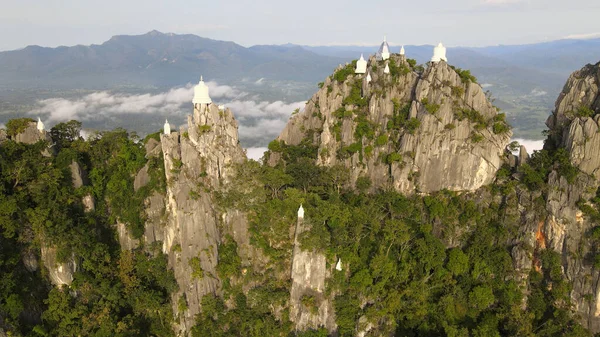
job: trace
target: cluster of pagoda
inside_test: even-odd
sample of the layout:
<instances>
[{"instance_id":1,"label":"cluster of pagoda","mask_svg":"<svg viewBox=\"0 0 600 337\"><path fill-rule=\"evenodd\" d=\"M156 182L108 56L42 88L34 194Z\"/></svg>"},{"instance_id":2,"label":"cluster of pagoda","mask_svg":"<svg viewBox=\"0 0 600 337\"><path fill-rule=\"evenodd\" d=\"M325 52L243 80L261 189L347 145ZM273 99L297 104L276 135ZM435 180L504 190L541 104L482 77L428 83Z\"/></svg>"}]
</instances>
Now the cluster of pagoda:
<instances>
[{"instance_id":1,"label":"cluster of pagoda","mask_svg":"<svg viewBox=\"0 0 600 337\"><path fill-rule=\"evenodd\" d=\"M441 42L433 48L433 55L430 62L436 63L442 61L447 62L446 53L446 49ZM376 59L379 61L387 61L390 57L390 48L387 41L385 36L379 49L376 54ZM367 82L371 82L371 76L367 69L367 62L364 58L362 53L360 57L356 63L355 74L363 74L367 73ZM384 74L389 74L390 70L387 62L384 69ZM399 55L405 56L405 51L404 46L401 46Z\"/></svg>"}]
</instances>

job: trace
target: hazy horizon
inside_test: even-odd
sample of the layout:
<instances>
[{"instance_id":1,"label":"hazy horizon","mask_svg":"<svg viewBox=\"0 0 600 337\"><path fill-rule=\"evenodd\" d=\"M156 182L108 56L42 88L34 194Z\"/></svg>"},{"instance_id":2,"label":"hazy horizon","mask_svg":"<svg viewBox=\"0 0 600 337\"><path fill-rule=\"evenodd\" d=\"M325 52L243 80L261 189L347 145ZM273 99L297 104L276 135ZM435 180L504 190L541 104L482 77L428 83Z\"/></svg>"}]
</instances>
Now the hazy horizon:
<instances>
[{"instance_id":1,"label":"hazy horizon","mask_svg":"<svg viewBox=\"0 0 600 337\"><path fill-rule=\"evenodd\" d=\"M193 34L217 40L232 41L244 46L291 43L300 45L323 46L348 45L376 45L386 34L391 44L417 45L432 44L442 41L449 46L469 46L473 47L535 43L568 38L600 37L595 17L600 9L600 4L590 0L580 0L572 2L531 0L461 0L453 2L431 0L425 6L421 3L403 4L387 0L368 6L368 15L364 15L366 4L355 0L323 2L311 0L300 3L279 2L271 0L255 3L218 2L201 4L178 1L163 3L155 0L119 2L113 0L84 2L50 0L42 3L31 1L6 2L0 15L0 29L11 34L6 34L0 42L0 51L20 49L30 45L38 45L47 47L100 44L117 35L138 35L154 30L179 34Z\"/></svg>"}]
</instances>

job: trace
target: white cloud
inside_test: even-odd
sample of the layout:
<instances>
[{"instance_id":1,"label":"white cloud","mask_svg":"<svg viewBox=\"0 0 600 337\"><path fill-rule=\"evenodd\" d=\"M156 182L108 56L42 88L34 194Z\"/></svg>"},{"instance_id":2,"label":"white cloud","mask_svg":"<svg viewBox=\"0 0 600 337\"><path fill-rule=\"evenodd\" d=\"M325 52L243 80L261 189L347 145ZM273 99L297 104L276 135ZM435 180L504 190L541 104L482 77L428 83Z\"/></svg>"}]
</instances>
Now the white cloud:
<instances>
[{"instance_id":1,"label":"white cloud","mask_svg":"<svg viewBox=\"0 0 600 337\"><path fill-rule=\"evenodd\" d=\"M246 149L247 156L250 160L251 159L258 161L263 157L265 151L267 151L267 148L265 147L251 147Z\"/></svg>"},{"instance_id":2,"label":"white cloud","mask_svg":"<svg viewBox=\"0 0 600 337\"><path fill-rule=\"evenodd\" d=\"M600 38L600 32L595 32L597 33L590 33L576 34L572 34L565 37L563 38L566 39L589 39Z\"/></svg>"},{"instance_id":3,"label":"white cloud","mask_svg":"<svg viewBox=\"0 0 600 337\"><path fill-rule=\"evenodd\" d=\"M520 145L526 146L525 147L527 151L530 155L534 152L532 151L537 151L542 149L544 144L544 140L538 140L518 139L514 139L512 140L517 141Z\"/></svg>"},{"instance_id":4,"label":"white cloud","mask_svg":"<svg viewBox=\"0 0 600 337\"><path fill-rule=\"evenodd\" d=\"M535 89L532 90L530 94L535 97L543 96L547 95L547 92L543 90L535 88Z\"/></svg>"},{"instance_id":5,"label":"white cloud","mask_svg":"<svg viewBox=\"0 0 600 337\"><path fill-rule=\"evenodd\" d=\"M519 3L524 1L522 0L483 0L482 3L488 5L505 5Z\"/></svg>"},{"instance_id":6,"label":"white cloud","mask_svg":"<svg viewBox=\"0 0 600 337\"><path fill-rule=\"evenodd\" d=\"M156 94L137 94L137 95L114 93L106 91L92 93L76 99L55 98L40 100L37 105L28 115L39 116L51 124L74 119L82 121L100 121L124 114L168 115L177 114L183 115L191 113L191 102L193 95L193 86L189 84L184 87L174 88L168 91ZM260 146L277 137L286 124L293 111L297 109L303 109L306 101L290 103L279 101L272 102L264 101L255 101L245 93L234 87L219 84L215 82L206 82L210 89L210 94L216 104L224 104L231 110L238 121L240 138L245 142L253 145Z\"/></svg>"},{"instance_id":7,"label":"white cloud","mask_svg":"<svg viewBox=\"0 0 600 337\"><path fill-rule=\"evenodd\" d=\"M286 124L293 111L297 109L302 110L306 103L305 101L290 103L286 103L281 101L271 102L258 102L248 100L244 101L233 101L227 104L240 123L239 130L240 138L251 141L270 139L277 137Z\"/></svg>"},{"instance_id":8,"label":"white cloud","mask_svg":"<svg viewBox=\"0 0 600 337\"><path fill-rule=\"evenodd\" d=\"M37 107L30 111L29 115L46 115L49 122L60 122L75 119L84 121L89 120L100 120L113 115L124 114L169 114L181 109L183 105L191 102L193 95L193 86L189 83L186 87L173 88L166 92L155 94L139 94L135 95L114 93L106 91L92 93L77 99L52 98L38 101ZM219 85L215 82L206 82L210 89L210 94L213 99L234 99L248 95L233 87L225 85Z\"/></svg>"}]
</instances>

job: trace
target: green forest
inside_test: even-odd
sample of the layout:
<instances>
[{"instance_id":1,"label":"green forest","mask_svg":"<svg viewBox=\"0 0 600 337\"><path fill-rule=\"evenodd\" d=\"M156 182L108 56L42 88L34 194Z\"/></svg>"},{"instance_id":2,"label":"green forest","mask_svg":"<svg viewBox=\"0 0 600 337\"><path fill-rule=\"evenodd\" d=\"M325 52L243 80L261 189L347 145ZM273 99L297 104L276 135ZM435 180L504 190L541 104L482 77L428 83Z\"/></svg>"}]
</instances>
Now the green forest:
<instances>
[{"instance_id":1,"label":"green forest","mask_svg":"<svg viewBox=\"0 0 600 337\"><path fill-rule=\"evenodd\" d=\"M273 167L249 160L236 167L235 183L208 189L217 208L224 210L235 208L248 214L251 245L267 257L268 263L259 267L240 259L237 242L223 229L217 268L222 292L203 296L201 313L190 333L194 336L328 336L326 329L297 332L289 318L290 268L293 246L289 228L294 225L299 204L304 205L311 230L300 235L301 249L323 253L329 261L343 260L344 268L327 280L325 295L333 299L338 336L355 336L362 317L377 324L377 335L418 336L592 336L575 318L569 295L571 285L563 278L560 255L552 250L526 246L539 264L525 275L514 269L510 253L520 224L517 211L519 195L528 194L539 206L534 210L543 215L547 176L552 169L571 181L579 174L563 151L549 145L518 168L506 166L499 170L495 182L472 193L442 191L427 195L406 196L392 190L369 191L371 181L360 177L355 188L348 188L349 170L341 166L321 167L314 164L318 150L307 142L294 146L274 142L267 156L277 153L285 160ZM166 193L163 157L147 159L144 144L159 137L156 133L143 139L122 129L98 133L85 140L80 137L81 122L72 121L55 125L50 132L53 144L43 141L29 145L5 139L0 145L0 326L7 336L176 336L172 327L176 316L187 309L185 298L172 299L178 286L160 242L144 243L144 200L153 192ZM55 246L59 263L75 259L79 266L71 286L53 287L43 265L31 271L24 264L24 256L38 255L43 246ZM114 227L117 220L126 225L132 237L140 239L140 246L132 250L121 250ZM89 176L88 185L74 189L70 163L77 162ZM148 162L151 172L149 185L134 191L134 176ZM13 120L7 124L7 135L15 135L27 120ZM95 201L94 210L85 210L81 199L90 194ZM313 311L317 299L305 295L301 304Z\"/></svg>"}]
</instances>

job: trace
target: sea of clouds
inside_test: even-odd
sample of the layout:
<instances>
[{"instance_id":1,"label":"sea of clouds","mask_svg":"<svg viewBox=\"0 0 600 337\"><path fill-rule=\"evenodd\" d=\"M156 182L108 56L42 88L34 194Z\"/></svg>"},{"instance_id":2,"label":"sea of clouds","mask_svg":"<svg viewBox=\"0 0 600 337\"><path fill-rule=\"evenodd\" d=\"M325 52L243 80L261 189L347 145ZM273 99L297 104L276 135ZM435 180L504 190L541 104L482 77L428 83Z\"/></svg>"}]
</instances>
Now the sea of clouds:
<instances>
[{"instance_id":1,"label":"sea of clouds","mask_svg":"<svg viewBox=\"0 0 600 337\"><path fill-rule=\"evenodd\" d=\"M115 93L107 91L95 92L76 99L52 98L38 101L35 108L29 112L31 116L41 116L44 121L50 125L75 119L84 122L84 127L86 121L100 121L123 114L140 115L147 114L151 118L156 115L165 116L176 114L182 115L189 114L189 106L193 96L193 85L189 84L184 87L174 88L164 92L153 94L131 94ZM259 159L265 152L267 143L278 136L287 123L292 112L297 109L302 110L305 105L305 101L291 103L280 101L269 102L261 100L256 96L252 96L234 87L213 82L206 82L210 89L211 98L218 104L223 104L230 108L239 123L239 133L242 143L254 145L247 148L248 158ZM527 148L529 154L543 147L543 140L514 139Z\"/></svg>"},{"instance_id":2,"label":"sea of clouds","mask_svg":"<svg viewBox=\"0 0 600 337\"><path fill-rule=\"evenodd\" d=\"M189 84L184 87L174 88L164 92L153 94L126 94L107 91L95 92L75 99L57 98L44 99L37 102L35 107L28 113L33 116L41 116L43 121L50 125L75 119L83 122L85 127L86 122L107 120L120 115L146 115L150 118L157 116L178 116L191 113L190 105L193 95L193 85ZM286 124L293 111L297 109L303 110L306 102L263 101L256 96L252 96L234 87L213 82L207 82L211 97L216 104L223 104L231 110L239 123L239 133L242 143L261 145L247 149L249 157L257 159L261 157L265 150L264 146L271 140L277 137Z\"/></svg>"}]
</instances>

